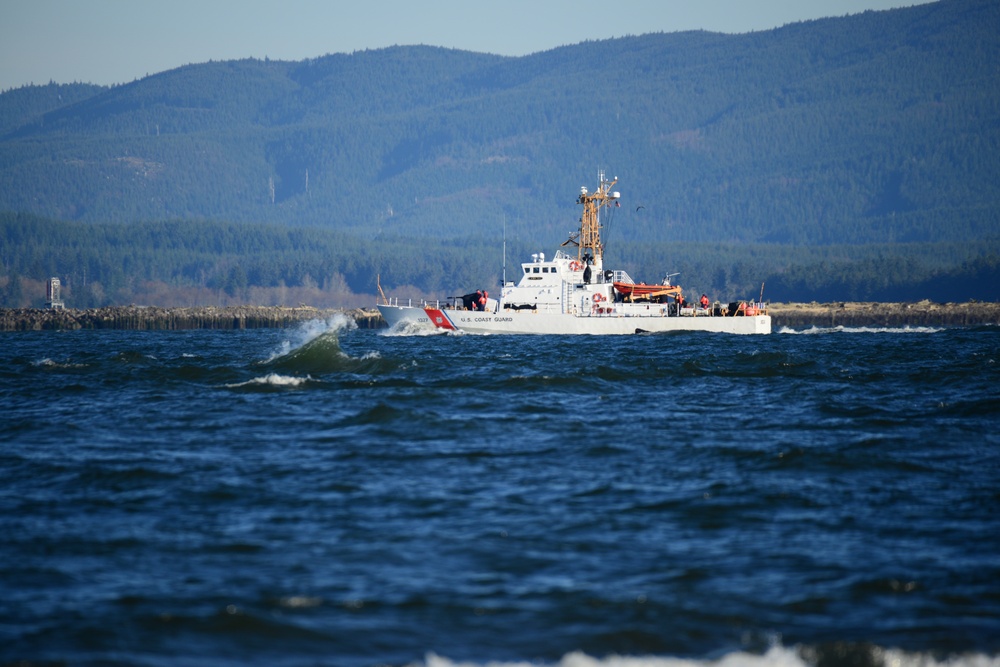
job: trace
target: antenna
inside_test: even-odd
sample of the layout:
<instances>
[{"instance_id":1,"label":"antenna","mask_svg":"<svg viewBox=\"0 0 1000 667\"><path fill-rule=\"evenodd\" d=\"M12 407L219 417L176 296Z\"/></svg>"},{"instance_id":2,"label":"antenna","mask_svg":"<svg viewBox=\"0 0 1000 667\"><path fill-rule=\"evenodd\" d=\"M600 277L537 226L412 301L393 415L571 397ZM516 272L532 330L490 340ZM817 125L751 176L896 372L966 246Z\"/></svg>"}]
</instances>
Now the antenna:
<instances>
[{"instance_id":1,"label":"antenna","mask_svg":"<svg viewBox=\"0 0 1000 667\"><path fill-rule=\"evenodd\" d=\"M506 219L504 213L502 218L503 222L503 252L502 275L502 282L501 287L505 287L507 283L506 278Z\"/></svg>"}]
</instances>

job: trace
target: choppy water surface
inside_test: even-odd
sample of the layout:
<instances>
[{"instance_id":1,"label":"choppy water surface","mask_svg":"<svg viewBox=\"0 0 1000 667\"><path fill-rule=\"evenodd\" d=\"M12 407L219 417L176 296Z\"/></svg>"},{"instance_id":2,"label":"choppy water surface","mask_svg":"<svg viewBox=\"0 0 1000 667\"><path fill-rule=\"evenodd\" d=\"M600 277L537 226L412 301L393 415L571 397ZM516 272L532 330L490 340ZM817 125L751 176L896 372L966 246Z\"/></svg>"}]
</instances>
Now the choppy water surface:
<instances>
[{"instance_id":1,"label":"choppy water surface","mask_svg":"<svg viewBox=\"0 0 1000 667\"><path fill-rule=\"evenodd\" d=\"M485 665L489 663L755 666L1000 665L1000 329L791 330L755 337L696 334L583 337L385 335L331 320L294 330L177 332L31 332L0 335L0 661L92 665Z\"/></svg>"}]
</instances>

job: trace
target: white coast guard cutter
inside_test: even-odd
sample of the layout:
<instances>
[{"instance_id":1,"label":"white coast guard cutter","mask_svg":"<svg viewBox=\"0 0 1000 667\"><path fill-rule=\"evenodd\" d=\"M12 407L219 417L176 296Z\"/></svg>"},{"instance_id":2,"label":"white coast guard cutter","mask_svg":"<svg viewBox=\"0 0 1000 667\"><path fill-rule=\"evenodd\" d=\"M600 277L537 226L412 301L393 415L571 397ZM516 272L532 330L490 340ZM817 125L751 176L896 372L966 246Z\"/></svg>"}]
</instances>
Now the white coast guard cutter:
<instances>
[{"instance_id":1,"label":"white coast guard cutter","mask_svg":"<svg viewBox=\"0 0 1000 667\"><path fill-rule=\"evenodd\" d=\"M700 331L739 334L771 334L771 319L763 302L739 302L705 308L688 306L683 299L682 288L665 280L660 284L635 283L624 270L605 269L601 217L602 209L617 204L621 193L611 190L618 180L607 181L601 172L597 191L591 193L582 187L577 202L583 206L580 231L573 233L563 247L572 246L576 253L559 249L550 260L543 254L532 255L532 261L521 264L522 274L518 282L504 285L499 300L486 299L483 306L469 296L453 297L450 303L400 306L384 298L378 309L389 325L398 327L408 323L422 323L446 331L486 334L623 334L677 331Z\"/></svg>"}]
</instances>

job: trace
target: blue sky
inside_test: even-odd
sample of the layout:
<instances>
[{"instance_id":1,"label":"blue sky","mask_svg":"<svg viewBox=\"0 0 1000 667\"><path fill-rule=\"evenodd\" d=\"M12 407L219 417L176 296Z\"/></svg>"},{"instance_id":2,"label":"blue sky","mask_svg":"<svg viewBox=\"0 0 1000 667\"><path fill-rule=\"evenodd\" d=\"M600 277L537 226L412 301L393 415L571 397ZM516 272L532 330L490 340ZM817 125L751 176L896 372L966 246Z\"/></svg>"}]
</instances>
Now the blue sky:
<instances>
[{"instance_id":1,"label":"blue sky","mask_svg":"<svg viewBox=\"0 0 1000 667\"><path fill-rule=\"evenodd\" d=\"M0 0L0 92L27 84L83 82L102 84L122 83L187 64L249 57L298 60L329 54L399 45L421 44L516 56L584 41L656 32L671 32L700 29L730 33L764 30L798 21L920 4L927 0L581 0L158 0Z\"/></svg>"}]
</instances>

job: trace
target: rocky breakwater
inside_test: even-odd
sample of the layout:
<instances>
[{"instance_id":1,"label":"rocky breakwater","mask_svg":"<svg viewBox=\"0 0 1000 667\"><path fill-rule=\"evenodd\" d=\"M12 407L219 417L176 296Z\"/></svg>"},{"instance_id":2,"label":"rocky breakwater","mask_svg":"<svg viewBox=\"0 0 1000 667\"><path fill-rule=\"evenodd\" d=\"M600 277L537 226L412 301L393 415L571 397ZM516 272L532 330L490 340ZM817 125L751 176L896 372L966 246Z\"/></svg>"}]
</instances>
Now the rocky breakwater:
<instances>
[{"instance_id":1,"label":"rocky breakwater","mask_svg":"<svg viewBox=\"0 0 1000 667\"><path fill-rule=\"evenodd\" d=\"M170 308L125 306L90 309L0 309L0 331L103 329L148 330L230 329L283 328L314 319L325 319L340 314L353 318L361 328L376 328L385 325L377 310L333 310L329 309L253 306Z\"/></svg>"},{"instance_id":2,"label":"rocky breakwater","mask_svg":"<svg viewBox=\"0 0 1000 667\"><path fill-rule=\"evenodd\" d=\"M845 326L852 327L957 326L1000 325L1000 303L988 302L947 303L941 304L925 300L912 303L853 302L817 303L774 303L769 305L768 311L772 318L772 326L776 329L783 326L792 328Z\"/></svg>"}]
</instances>

